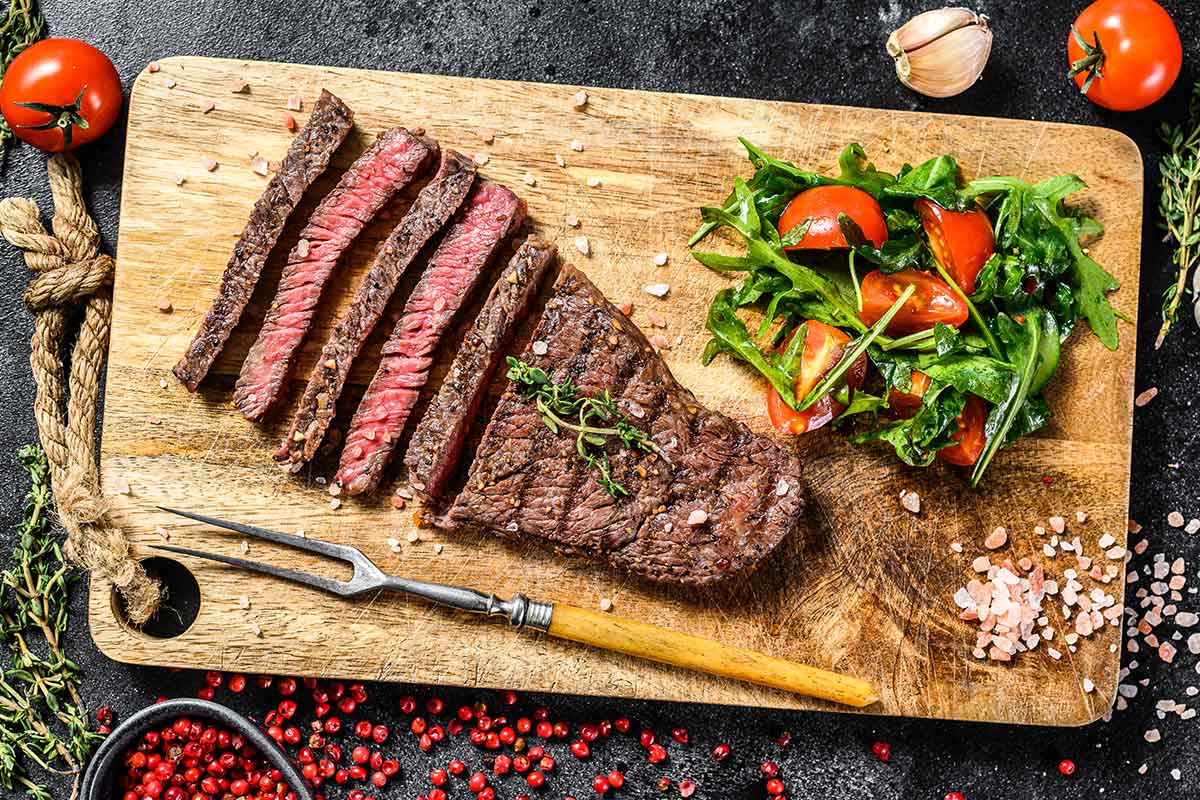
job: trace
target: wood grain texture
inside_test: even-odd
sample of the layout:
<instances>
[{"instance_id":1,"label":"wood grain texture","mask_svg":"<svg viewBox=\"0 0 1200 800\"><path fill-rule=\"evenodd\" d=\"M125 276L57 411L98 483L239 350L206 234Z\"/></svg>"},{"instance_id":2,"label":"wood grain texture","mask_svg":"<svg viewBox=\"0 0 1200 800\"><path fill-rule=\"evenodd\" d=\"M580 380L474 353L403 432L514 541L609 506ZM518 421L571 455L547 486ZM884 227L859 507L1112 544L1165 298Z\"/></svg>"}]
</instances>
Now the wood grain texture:
<instances>
[{"instance_id":1,"label":"wood grain texture","mask_svg":"<svg viewBox=\"0 0 1200 800\"><path fill-rule=\"evenodd\" d=\"M367 229L314 325L284 408L261 427L247 422L229 405L232 384L270 295L262 293L199 393L191 396L168 375L212 298L230 249L265 181L249 169L253 152L278 160L291 140L281 121L289 94L305 96L304 116L322 86L341 96L356 111L356 127L320 188L328 188L375 134L394 125L423 126L444 145L492 157L481 173L515 188L530 204L526 231L551 240L617 303L634 302L633 320L647 327L647 309L666 315L673 348L664 354L678 379L703 401L765 432L762 384L750 371L724 360L701 367L704 308L725 280L693 263L684 247L701 205L724 197L733 176L749 174L737 135L806 167L830 169L844 144L858 140L886 170L950 151L969 176L997 173L1039 179L1070 170L1089 183L1081 198L1108 229L1090 252L1122 281L1117 307L1136 314L1143 166L1132 140L1114 131L1059 124L594 89L584 111L572 110L569 87L184 57L161 61L161 72L139 76L131 98L102 456L105 488L141 553L162 525L176 544L236 553L239 538L179 522L153 509L159 503L355 544L391 572L594 608L606 596L623 616L861 677L881 691L872 713L1065 725L1097 719L1115 698L1120 630L1108 628L1056 662L1042 648L1007 664L979 663L969 656L975 634L951 602L987 532L1003 523L1012 534L1006 555L1039 557L1041 542L1031 529L1052 514L1090 513L1086 524L1071 524L1091 554L1103 532L1125 542L1134 365L1134 326L1121 325L1122 349L1110 354L1082 328L1069 343L1049 399L1056 416L1048 430L999 454L978 492L954 469L909 470L881 451L852 447L827 434L804 439L815 511L805 546L789 541L756 573L706 591L650 586L615 571L477 534L423 533L410 544L411 514L389 509L386 494L334 510L316 477L333 474L334 458L294 477L279 472L270 459L319 347L404 202ZM796 708L834 708L772 689L687 672L550 638L529 639L497 625L389 595L349 605L312 591L191 561L202 589L202 608L193 628L173 640L154 640L125 629L114 619L108 585L92 583L91 628L99 647L115 659L142 663ZM311 557L251 544L250 555L307 569L330 569ZM350 375L360 391L375 369L376 339ZM924 503L919 517L899 509L900 489L918 490ZM655 300L640 289L653 281L672 285L668 299ZM590 258L573 247L579 233L590 237ZM1062 556L1046 564L1052 574L1075 565ZM250 83L248 95L228 91L233 78ZM671 254L667 267L651 264L659 250ZM1106 588L1120 600L1124 575ZM205 156L220 161L213 173L202 168ZM579 216L580 229L566 227L566 215ZM292 246L296 225L279 250Z\"/></svg>"}]
</instances>

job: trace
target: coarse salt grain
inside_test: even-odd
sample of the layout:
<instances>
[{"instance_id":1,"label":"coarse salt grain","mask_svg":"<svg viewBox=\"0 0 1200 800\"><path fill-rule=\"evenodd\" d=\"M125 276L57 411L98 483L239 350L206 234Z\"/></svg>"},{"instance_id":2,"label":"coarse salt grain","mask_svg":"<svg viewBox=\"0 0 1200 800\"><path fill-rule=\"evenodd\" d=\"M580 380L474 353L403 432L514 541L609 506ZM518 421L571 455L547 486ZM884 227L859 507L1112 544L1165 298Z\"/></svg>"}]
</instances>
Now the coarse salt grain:
<instances>
[{"instance_id":1,"label":"coarse salt grain","mask_svg":"<svg viewBox=\"0 0 1200 800\"><path fill-rule=\"evenodd\" d=\"M522 179L525 184L531 186L535 186L537 182L535 177L532 173L526 172Z\"/></svg>"},{"instance_id":2,"label":"coarse salt grain","mask_svg":"<svg viewBox=\"0 0 1200 800\"><path fill-rule=\"evenodd\" d=\"M664 252L658 252L653 258L653 262L655 266L664 266L668 263L669 257L668 253Z\"/></svg>"},{"instance_id":3,"label":"coarse salt grain","mask_svg":"<svg viewBox=\"0 0 1200 800\"><path fill-rule=\"evenodd\" d=\"M532 351L535 355L544 356L548 351L548 345L545 341L539 340L535 340L531 346Z\"/></svg>"},{"instance_id":4,"label":"coarse salt grain","mask_svg":"<svg viewBox=\"0 0 1200 800\"><path fill-rule=\"evenodd\" d=\"M602 182L600 178L595 176L592 176L586 179L586 185L592 188L599 187Z\"/></svg>"},{"instance_id":5,"label":"coarse salt grain","mask_svg":"<svg viewBox=\"0 0 1200 800\"><path fill-rule=\"evenodd\" d=\"M160 68L159 64L154 61L150 61L147 66L147 71L152 74L159 72Z\"/></svg>"},{"instance_id":6,"label":"coarse salt grain","mask_svg":"<svg viewBox=\"0 0 1200 800\"><path fill-rule=\"evenodd\" d=\"M572 151L581 152L584 150L584 145L581 141L577 139L573 139L569 144L569 146Z\"/></svg>"},{"instance_id":7,"label":"coarse salt grain","mask_svg":"<svg viewBox=\"0 0 1200 800\"><path fill-rule=\"evenodd\" d=\"M1085 693L1092 693L1095 689L1095 685L1091 679L1085 677L1082 681L1082 688Z\"/></svg>"},{"instance_id":8,"label":"coarse salt grain","mask_svg":"<svg viewBox=\"0 0 1200 800\"><path fill-rule=\"evenodd\" d=\"M1194 534L1200 531L1200 519L1194 518L1187 523L1184 529L1187 534Z\"/></svg>"},{"instance_id":9,"label":"coarse salt grain","mask_svg":"<svg viewBox=\"0 0 1200 800\"><path fill-rule=\"evenodd\" d=\"M161 298L157 303L157 307L158 311L165 314L173 312L173 307L171 302L165 298Z\"/></svg>"},{"instance_id":10,"label":"coarse salt grain","mask_svg":"<svg viewBox=\"0 0 1200 800\"><path fill-rule=\"evenodd\" d=\"M1105 533L1098 539L1097 545L1102 549L1107 549L1115 543L1115 539L1110 533Z\"/></svg>"},{"instance_id":11,"label":"coarse salt grain","mask_svg":"<svg viewBox=\"0 0 1200 800\"><path fill-rule=\"evenodd\" d=\"M775 489L776 496L785 496L790 489L790 485L786 479L780 478Z\"/></svg>"},{"instance_id":12,"label":"coarse salt grain","mask_svg":"<svg viewBox=\"0 0 1200 800\"><path fill-rule=\"evenodd\" d=\"M645 292L658 298L663 298L669 293L670 285L665 283L654 283L643 287Z\"/></svg>"},{"instance_id":13,"label":"coarse salt grain","mask_svg":"<svg viewBox=\"0 0 1200 800\"><path fill-rule=\"evenodd\" d=\"M338 497L333 497L329 502L329 506L331 510L337 510L341 505L341 501Z\"/></svg>"},{"instance_id":14,"label":"coarse salt grain","mask_svg":"<svg viewBox=\"0 0 1200 800\"><path fill-rule=\"evenodd\" d=\"M653 347L659 350L666 350L671 348L670 342L666 337L659 333L655 333L648 338Z\"/></svg>"},{"instance_id":15,"label":"coarse salt grain","mask_svg":"<svg viewBox=\"0 0 1200 800\"><path fill-rule=\"evenodd\" d=\"M207 114L216 109L215 103L211 101L207 101L201 108L202 114Z\"/></svg>"},{"instance_id":16,"label":"coarse salt grain","mask_svg":"<svg viewBox=\"0 0 1200 800\"><path fill-rule=\"evenodd\" d=\"M239 607L244 610L249 609L251 605L249 598L245 595L239 596L238 603Z\"/></svg>"},{"instance_id":17,"label":"coarse salt grain","mask_svg":"<svg viewBox=\"0 0 1200 800\"><path fill-rule=\"evenodd\" d=\"M1153 400L1157 395L1159 391L1157 387L1150 387L1137 395L1134 401L1135 406L1139 407L1143 407Z\"/></svg>"},{"instance_id":18,"label":"coarse salt grain","mask_svg":"<svg viewBox=\"0 0 1200 800\"><path fill-rule=\"evenodd\" d=\"M231 93L240 94L248 93L250 88L247 82L239 79L230 82L229 86Z\"/></svg>"},{"instance_id":19,"label":"coarse salt grain","mask_svg":"<svg viewBox=\"0 0 1200 800\"><path fill-rule=\"evenodd\" d=\"M576 110L580 110L586 107L589 98L587 92L581 90L573 95L572 100L572 107Z\"/></svg>"},{"instance_id":20,"label":"coarse salt grain","mask_svg":"<svg viewBox=\"0 0 1200 800\"><path fill-rule=\"evenodd\" d=\"M1157 728L1153 728L1145 731L1144 736L1145 741L1149 743L1155 743L1161 741L1161 733Z\"/></svg>"},{"instance_id":21,"label":"coarse salt grain","mask_svg":"<svg viewBox=\"0 0 1200 800\"><path fill-rule=\"evenodd\" d=\"M474 155L473 159L478 166L483 166L489 163L490 157L487 152L479 152Z\"/></svg>"},{"instance_id":22,"label":"coarse salt grain","mask_svg":"<svg viewBox=\"0 0 1200 800\"><path fill-rule=\"evenodd\" d=\"M174 178L175 185L180 186L184 184L186 180L186 175L182 172L176 172Z\"/></svg>"},{"instance_id":23,"label":"coarse salt grain","mask_svg":"<svg viewBox=\"0 0 1200 800\"><path fill-rule=\"evenodd\" d=\"M201 161L203 168L207 171L211 172L217 169L218 163L216 160L210 157L206 157Z\"/></svg>"},{"instance_id":24,"label":"coarse salt grain","mask_svg":"<svg viewBox=\"0 0 1200 800\"><path fill-rule=\"evenodd\" d=\"M1185 520L1182 514L1177 511L1171 511L1167 517L1167 521L1170 526L1176 528L1184 527Z\"/></svg>"},{"instance_id":25,"label":"coarse salt grain","mask_svg":"<svg viewBox=\"0 0 1200 800\"><path fill-rule=\"evenodd\" d=\"M293 115L286 112L282 114L281 118L284 128L290 132L294 132L297 128L297 123Z\"/></svg>"},{"instance_id":26,"label":"coarse salt grain","mask_svg":"<svg viewBox=\"0 0 1200 800\"><path fill-rule=\"evenodd\" d=\"M169 89L173 89L177 86L177 82L171 78L167 78L164 82L165 87Z\"/></svg>"},{"instance_id":27,"label":"coarse salt grain","mask_svg":"<svg viewBox=\"0 0 1200 800\"><path fill-rule=\"evenodd\" d=\"M1006 530L1003 526L998 526L986 537L983 543L987 549L994 550L1001 548L1008 542L1008 535Z\"/></svg>"},{"instance_id":28,"label":"coarse salt grain","mask_svg":"<svg viewBox=\"0 0 1200 800\"><path fill-rule=\"evenodd\" d=\"M574 242L575 246L578 251L585 256L590 254L590 244L588 238L585 236L576 236Z\"/></svg>"},{"instance_id":29,"label":"coarse salt grain","mask_svg":"<svg viewBox=\"0 0 1200 800\"><path fill-rule=\"evenodd\" d=\"M602 612L608 612L612 610L613 604L612 600L606 597L600 599L599 603L599 607Z\"/></svg>"},{"instance_id":30,"label":"coarse salt grain","mask_svg":"<svg viewBox=\"0 0 1200 800\"><path fill-rule=\"evenodd\" d=\"M263 631L261 627L256 622L252 622L249 624L249 628L252 634L257 638L263 638Z\"/></svg>"},{"instance_id":31,"label":"coarse salt grain","mask_svg":"<svg viewBox=\"0 0 1200 800\"><path fill-rule=\"evenodd\" d=\"M708 521L709 515L704 509L694 509L689 515L687 519L687 524L694 527L697 526L702 525Z\"/></svg>"},{"instance_id":32,"label":"coarse salt grain","mask_svg":"<svg viewBox=\"0 0 1200 800\"><path fill-rule=\"evenodd\" d=\"M971 568L975 571L981 573L987 572L991 566L990 561L987 556L979 556L972 560Z\"/></svg>"},{"instance_id":33,"label":"coarse salt grain","mask_svg":"<svg viewBox=\"0 0 1200 800\"><path fill-rule=\"evenodd\" d=\"M416 543L420 541L420 533L417 531L410 531L406 536L406 540L410 543Z\"/></svg>"},{"instance_id":34,"label":"coarse salt grain","mask_svg":"<svg viewBox=\"0 0 1200 800\"><path fill-rule=\"evenodd\" d=\"M267 159L260 155L256 155L251 161L251 169L257 174L261 176L266 176L269 171L269 163Z\"/></svg>"},{"instance_id":35,"label":"coarse salt grain","mask_svg":"<svg viewBox=\"0 0 1200 800\"><path fill-rule=\"evenodd\" d=\"M1048 522L1049 526L1055 533L1062 534L1065 530L1065 519L1061 516L1055 516L1049 517Z\"/></svg>"},{"instance_id":36,"label":"coarse salt grain","mask_svg":"<svg viewBox=\"0 0 1200 800\"><path fill-rule=\"evenodd\" d=\"M580 224L578 217L574 215L567 215L564 220L566 225L573 228L578 227Z\"/></svg>"},{"instance_id":37,"label":"coarse salt grain","mask_svg":"<svg viewBox=\"0 0 1200 800\"><path fill-rule=\"evenodd\" d=\"M290 111L301 111L303 102L302 97L298 94L290 94L286 101L286 108Z\"/></svg>"},{"instance_id":38,"label":"coarse salt grain","mask_svg":"<svg viewBox=\"0 0 1200 800\"><path fill-rule=\"evenodd\" d=\"M564 168L567 166L565 161L561 154L555 153L554 158L556 163L560 168Z\"/></svg>"},{"instance_id":39,"label":"coarse salt grain","mask_svg":"<svg viewBox=\"0 0 1200 800\"><path fill-rule=\"evenodd\" d=\"M962 544L957 542L950 543L950 548L953 552L961 554L964 549Z\"/></svg>"},{"instance_id":40,"label":"coarse salt grain","mask_svg":"<svg viewBox=\"0 0 1200 800\"><path fill-rule=\"evenodd\" d=\"M917 492L904 490L900 495L900 502L902 507L911 513L916 514L920 512L921 506L920 496Z\"/></svg>"},{"instance_id":41,"label":"coarse salt grain","mask_svg":"<svg viewBox=\"0 0 1200 800\"><path fill-rule=\"evenodd\" d=\"M1078 511L1075 513L1076 519L1079 523L1083 523L1087 521L1088 517L1087 513L1083 511Z\"/></svg>"},{"instance_id":42,"label":"coarse salt grain","mask_svg":"<svg viewBox=\"0 0 1200 800\"><path fill-rule=\"evenodd\" d=\"M434 553L440 555L443 551L445 546L441 543L435 543L433 546Z\"/></svg>"}]
</instances>

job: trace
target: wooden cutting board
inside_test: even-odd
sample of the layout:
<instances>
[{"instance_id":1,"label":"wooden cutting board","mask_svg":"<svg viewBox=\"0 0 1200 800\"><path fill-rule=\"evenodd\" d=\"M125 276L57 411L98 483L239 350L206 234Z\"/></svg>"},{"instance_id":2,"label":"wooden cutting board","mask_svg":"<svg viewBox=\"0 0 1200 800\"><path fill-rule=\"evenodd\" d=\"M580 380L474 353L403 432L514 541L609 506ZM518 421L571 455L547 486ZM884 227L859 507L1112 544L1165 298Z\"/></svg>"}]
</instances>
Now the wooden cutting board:
<instances>
[{"instance_id":1,"label":"wooden cutting board","mask_svg":"<svg viewBox=\"0 0 1200 800\"><path fill-rule=\"evenodd\" d=\"M102 452L104 486L140 554L165 531L173 544L237 554L241 537L182 523L153 509L162 503L357 545L386 569L401 574L594 607L605 597L620 614L862 676L882 692L873 713L1060 725L1080 725L1099 717L1115 698L1120 629L1107 629L1053 660L1042 647L1008 664L975 661L973 628L957 619L952 593L969 579L984 536L999 524L1012 533L1003 555L1034 557L1059 576L1075 559L1045 559L1034 526L1062 513L1093 555L1103 532L1125 543L1136 328L1122 324L1120 351L1110 354L1082 327L1068 345L1049 399L1056 416L1048 430L999 454L982 489L972 491L956 469L910 470L880 451L850 446L825 433L805 439L815 511L808 536L785 545L758 572L709 591L651 586L606 568L480 535L424 531L410 544L411 513L390 509L385 496L332 509L318 476L332 473L331 464L293 477L280 472L269 459L287 423L290 406L264 426L249 424L229 405L232 382L257 329L243 324L199 394L189 395L170 375L214 293L232 246L266 180L249 168L255 152L277 162L292 138L283 123L288 95L304 96L301 124L322 86L342 97L356 111L356 128L320 188L327 188L376 133L396 124L424 128L446 146L491 156L481 173L514 187L529 203L528 231L558 242L563 259L580 267L644 328L651 310L666 316L670 368L702 401L766 432L761 381L727 359L701 367L706 302L726 281L690 260L685 243L698 221L696 207L724 198L734 176L751 174L737 135L806 167L830 169L846 143L860 141L879 166L890 170L949 151L968 174L1012 174L1036 181L1063 172L1077 172L1091 187L1079 197L1108 229L1091 253L1122 281L1115 303L1130 317L1136 313L1143 174L1137 146L1115 131L1061 124L589 88L586 109L572 109L574 87L183 57L138 76L131 98ZM351 603L283 583L187 559L203 595L198 619L176 639L153 639L123 627L114 616L109 585L92 582L91 628L99 648L117 660L150 664L811 709L830 706L762 688L692 674L510 630L392 595ZM290 397L293 404L322 341L400 207L359 241L309 340ZM321 561L252 542L249 556L315 570ZM376 340L351 377L361 387L373 373ZM919 516L900 509L901 488L921 493ZM669 282L668 298L654 299L641 286ZM1105 589L1121 599L1124 572ZM590 240L590 257L575 249L578 234ZM250 85L247 94L230 91L235 80ZM670 254L666 267L652 263L659 251ZM1058 608L1048 614L1065 631Z\"/></svg>"}]
</instances>

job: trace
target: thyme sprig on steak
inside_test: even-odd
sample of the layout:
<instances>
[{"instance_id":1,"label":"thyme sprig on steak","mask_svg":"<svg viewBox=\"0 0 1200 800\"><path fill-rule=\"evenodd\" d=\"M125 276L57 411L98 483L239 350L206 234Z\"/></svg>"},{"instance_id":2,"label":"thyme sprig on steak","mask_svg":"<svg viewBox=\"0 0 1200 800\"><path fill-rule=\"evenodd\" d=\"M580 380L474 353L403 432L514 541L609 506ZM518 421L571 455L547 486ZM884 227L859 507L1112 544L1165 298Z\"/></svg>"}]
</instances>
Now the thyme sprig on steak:
<instances>
[{"instance_id":1,"label":"thyme sprig on steak","mask_svg":"<svg viewBox=\"0 0 1200 800\"><path fill-rule=\"evenodd\" d=\"M576 449L580 457L598 473L597 482L614 497L629 496L629 491L611 477L610 458L605 448L610 437L617 437L625 448L655 453L665 458L665 453L641 430L632 424L616 405L608 390L592 398L581 394L571 377L554 383L545 371L509 355L507 377L514 383L521 394L534 400L546 427L556 434L565 429L577 433Z\"/></svg>"}]
</instances>

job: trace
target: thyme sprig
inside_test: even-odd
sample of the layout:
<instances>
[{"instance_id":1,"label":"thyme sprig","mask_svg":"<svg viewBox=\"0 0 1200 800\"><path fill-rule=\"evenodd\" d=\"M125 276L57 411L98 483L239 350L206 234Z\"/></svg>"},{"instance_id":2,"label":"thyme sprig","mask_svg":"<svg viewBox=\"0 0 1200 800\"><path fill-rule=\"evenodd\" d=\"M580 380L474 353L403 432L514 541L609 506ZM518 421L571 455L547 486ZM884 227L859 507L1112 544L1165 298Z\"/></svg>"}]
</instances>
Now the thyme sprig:
<instances>
[{"instance_id":1,"label":"thyme sprig","mask_svg":"<svg viewBox=\"0 0 1200 800\"><path fill-rule=\"evenodd\" d=\"M34 0L9 0L7 13L0 27L0 77L6 71L12 60L31 44L41 38L44 30L44 20ZM7 122L0 118L0 157L12 135Z\"/></svg>"},{"instance_id":2,"label":"thyme sprig","mask_svg":"<svg viewBox=\"0 0 1200 800\"><path fill-rule=\"evenodd\" d=\"M554 383L545 371L509 355L507 376L523 395L533 399L546 427L554 433L566 430L576 433L576 450L580 458L598 473L597 482L614 497L629 496L629 491L612 477L610 459L606 448L609 438L618 438L624 448L657 454L665 459L666 455L643 431L634 426L619 409L608 390L596 396L581 395L574 381L569 377Z\"/></svg>"},{"instance_id":3,"label":"thyme sprig","mask_svg":"<svg viewBox=\"0 0 1200 800\"><path fill-rule=\"evenodd\" d=\"M67 626L69 584L71 577L49 518L52 502L46 457L39 447L27 446L17 454L32 483L26 496L23 518L17 529L17 543L8 562L12 566L0 576L0 638L9 651L9 666L0 673L0 787L23 790L35 800L50 800L50 795L28 775L30 764L50 772L75 775L77 787L80 768L102 736L88 728L89 719L79 694L79 668L64 652L63 639Z\"/></svg>"},{"instance_id":4,"label":"thyme sprig","mask_svg":"<svg viewBox=\"0 0 1200 800\"><path fill-rule=\"evenodd\" d=\"M1160 159L1161 191L1159 206L1160 224L1175 247L1172 260L1177 272L1176 279L1164 293L1162 308L1162 323L1154 345L1156 349L1160 347L1177 318L1179 307L1186 289L1187 278L1200 258L1200 81L1193 88L1187 120L1179 125L1162 124L1160 134L1169 151Z\"/></svg>"}]
</instances>

